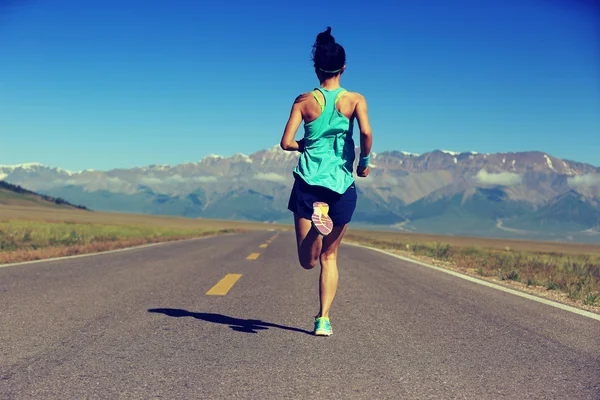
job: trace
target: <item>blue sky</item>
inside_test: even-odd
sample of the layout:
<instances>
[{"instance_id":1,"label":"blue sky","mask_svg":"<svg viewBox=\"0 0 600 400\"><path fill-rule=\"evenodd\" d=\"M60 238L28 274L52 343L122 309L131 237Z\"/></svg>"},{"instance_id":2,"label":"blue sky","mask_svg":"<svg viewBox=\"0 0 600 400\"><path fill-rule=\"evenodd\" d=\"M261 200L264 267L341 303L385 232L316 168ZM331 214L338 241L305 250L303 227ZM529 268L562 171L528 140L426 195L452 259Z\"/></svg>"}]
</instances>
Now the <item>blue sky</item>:
<instances>
[{"instance_id":1,"label":"blue sky","mask_svg":"<svg viewBox=\"0 0 600 400\"><path fill-rule=\"evenodd\" d=\"M251 153L278 144L294 97L318 85L310 59L310 51L316 35L328 26L347 52L347 70L342 79L342 86L367 96L374 139L374 151L399 150L421 153L437 149L485 152L540 150L558 157L600 165L600 11L593 0L530 0L380 1L239 1L71 0L0 0L0 164L37 162L73 170L117 168L196 161L209 154Z\"/></svg>"}]
</instances>

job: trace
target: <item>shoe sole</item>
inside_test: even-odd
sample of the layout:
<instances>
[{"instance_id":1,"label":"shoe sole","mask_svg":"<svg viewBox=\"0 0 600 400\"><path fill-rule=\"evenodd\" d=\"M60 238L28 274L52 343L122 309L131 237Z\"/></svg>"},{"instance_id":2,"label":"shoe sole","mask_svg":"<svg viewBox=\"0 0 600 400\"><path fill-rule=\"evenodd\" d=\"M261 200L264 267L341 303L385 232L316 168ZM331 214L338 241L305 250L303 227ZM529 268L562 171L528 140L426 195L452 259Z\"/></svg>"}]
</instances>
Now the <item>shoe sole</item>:
<instances>
[{"instance_id":1,"label":"shoe sole","mask_svg":"<svg viewBox=\"0 0 600 400\"><path fill-rule=\"evenodd\" d=\"M313 227L314 227L320 235L326 236L331 233L333 227L333 223L331 219L328 215L329 207L327 203L321 202L313 202L313 213L311 217Z\"/></svg>"},{"instance_id":2,"label":"shoe sole","mask_svg":"<svg viewBox=\"0 0 600 400\"><path fill-rule=\"evenodd\" d=\"M322 331L317 331L313 334L315 334L315 336L331 336L332 334L332 332Z\"/></svg>"}]
</instances>

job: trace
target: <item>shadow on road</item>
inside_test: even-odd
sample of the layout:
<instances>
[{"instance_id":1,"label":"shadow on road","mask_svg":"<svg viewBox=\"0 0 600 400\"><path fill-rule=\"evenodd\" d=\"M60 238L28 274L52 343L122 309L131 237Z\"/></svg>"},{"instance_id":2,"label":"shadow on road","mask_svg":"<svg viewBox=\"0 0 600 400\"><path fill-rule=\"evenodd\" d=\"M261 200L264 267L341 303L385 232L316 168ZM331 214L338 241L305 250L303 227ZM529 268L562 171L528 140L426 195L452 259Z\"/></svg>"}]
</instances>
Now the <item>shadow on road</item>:
<instances>
[{"instance_id":1,"label":"shadow on road","mask_svg":"<svg viewBox=\"0 0 600 400\"><path fill-rule=\"evenodd\" d=\"M229 327L235 331L247 333L256 333L260 330L266 330L270 328L275 328L313 335L313 333L309 331L297 328L280 325L259 320L240 319L213 313L203 313L191 312L181 309L157 308L155 309L148 309L148 312L164 314L171 317L191 317L208 322L229 325Z\"/></svg>"}]
</instances>

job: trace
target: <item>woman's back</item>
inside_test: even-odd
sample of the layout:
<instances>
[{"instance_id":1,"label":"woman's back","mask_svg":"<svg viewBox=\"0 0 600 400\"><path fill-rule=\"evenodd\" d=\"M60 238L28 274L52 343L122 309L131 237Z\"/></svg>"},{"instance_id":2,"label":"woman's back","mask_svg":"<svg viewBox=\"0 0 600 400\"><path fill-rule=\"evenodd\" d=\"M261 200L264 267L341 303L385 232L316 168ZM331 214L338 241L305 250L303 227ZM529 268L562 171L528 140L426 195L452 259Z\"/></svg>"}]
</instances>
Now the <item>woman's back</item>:
<instances>
[{"instance_id":1,"label":"woman's back","mask_svg":"<svg viewBox=\"0 0 600 400\"><path fill-rule=\"evenodd\" d=\"M323 103L325 103L325 99L323 94L318 90L305 93L298 97L299 98L295 101L301 105L304 124L309 123L317 118L322 112L319 100ZM348 119L352 121L355 116L356 106L362 97L359 93L347 91L345 91L340 97L335 105L337 110ZM315 95L319 99L315 99Z\"/></svg>"},{"instance_id":2,"label":"woman's back","mask_svg":"<svg viewBox=\"0 0 600 400\"><path fill-rule=\"evenodd\" d=\"M355 160L353 134L354 111L349 109L347 101L344 109L338 108L340 102L346 95L347 91L339 86L334 89L329 90L323 87L316 88L304 101L303 121L305 121L304 148L294 172L310 185L322 186L339 193L344 193L353 182L353 164ZM341 110L345 110L347 114L342 113Z\"/></svg>"}]
</instances>

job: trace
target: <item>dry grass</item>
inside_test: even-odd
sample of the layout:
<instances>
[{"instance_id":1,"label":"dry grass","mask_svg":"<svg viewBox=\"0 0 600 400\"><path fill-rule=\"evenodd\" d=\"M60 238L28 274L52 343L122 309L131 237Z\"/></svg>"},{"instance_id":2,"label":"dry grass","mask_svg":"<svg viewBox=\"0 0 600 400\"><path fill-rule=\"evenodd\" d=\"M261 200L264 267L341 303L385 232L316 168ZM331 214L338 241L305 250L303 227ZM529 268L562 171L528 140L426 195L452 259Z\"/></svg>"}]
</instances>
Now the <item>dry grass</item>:
<instances>
[{"instance_id":1,"label":"dry grass","mask_svg":"<svg viewBox=\"0 0 600 400\"><path fill-rule=\"evenodd\" d=\"M2 206L0 210L0 264L43 259L104 251L144 244L200 237L208 235L278 228L283 229L291 227L268 224L153 216L112 213L103 213L83 211L28 207L14 207Z\"/></svg>"},{"instance_id":2,"label":"dry grass","mask_svg":"<svg viewBox=\"0 0 600 400\"><path fill-rule=\"evenodd\" d=\"M600 246L560 243L552 243L495 239L450 237L430 235L397 234L386 232L358 231L349 231L345 239L358 243L402 253L406 255L440 261L439 265L458 270L485 278L490 278L508 282L517 282L526 287L544 288L545 291L559 291L566 294L570 302L586 306L596 307L600 306Z\"/></svg>"},{"instance_id":3,"label":"dry grass","mask_svg":"<svg viewBox=\"0 0 600 400\"><path fill-rule=\"evenodd\" d=\"M359 230L348 230L346 240L403 253L415 257L423 257L439 261L440 265L450 267L488 279L498 279L508 283L518 283L531 288L544 288L545 292L564 293L570 301L586 306L600 307L600 246L592 245L501 239L475 238ZM0 206L0 263L17 262L109 250L143 244L197 237L213 234L267 229L292 230L292 225L211 220L99 212L16 206Z\"/></svg>"},{"instance_id":4,"label":"dry grass","mask_svg":"<svg viewBox=\"0 0 600 400\"><path fill-rule=\"evenodd\" d=\"M12 206L0 206L0 221L17 220L29 221L64 222L115 225L128 225L144 227L168 227L180 229L191 228L218 229L253 230L276 229L282 229L287 230L293 228L288 225L233 221L227 220L210 220L179 217L158 216L141 214L130 214L111 212L96 212L68 209L56 209L44 207Z\"/></svg>"},{"instance_id":5,"label":"dry grass","mask_svg":"<svg viewBox=\"0 0 600 400\"><path fill-rule=\"evenodd\" d=\"M581 254L600 255L600 245L558 242L548 242L528 240L473 237L451 236L428 234L407 233L363 230L357 230L353 229L348 231L348 237L352 236L356 238L367 236L374 241L378 241L384 244L399 242L403 243L422 244L443 243L458 247L466 247L503 250L508 248L512 251L522 251L536 253L554 253L579 255Z\"/></svg>"},{"instance_id":6,"label":"dry grass","mask_svg":"<svg viewBox=\"0 0 600 400\"><path fill-rule=\"evenodd\" d=\"M0 264L12 263L45 259L70 256L100 252L130 247L146 244L172 240L185 239L186 237L172 237L160 239L148 239L144 238L132 239L123 239L107 242L100 242L85 244L81 244L70 246L64 246L40 248L36 249L28 248L4 252L0 251Z\"/></svg>"}]
</instances>

